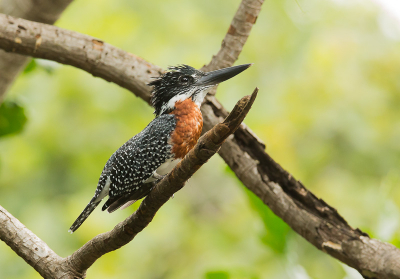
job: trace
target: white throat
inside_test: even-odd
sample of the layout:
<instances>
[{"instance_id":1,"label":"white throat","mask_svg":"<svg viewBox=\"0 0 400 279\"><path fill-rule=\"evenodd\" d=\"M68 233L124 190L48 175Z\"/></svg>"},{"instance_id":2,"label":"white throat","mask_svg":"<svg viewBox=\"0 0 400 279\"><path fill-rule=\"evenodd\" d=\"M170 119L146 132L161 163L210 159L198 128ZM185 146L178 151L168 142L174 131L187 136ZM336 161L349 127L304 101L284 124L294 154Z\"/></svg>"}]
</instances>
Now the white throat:
<instances>
[{"instance_id":1,"label":"white throat","mask_svg":"<svg viewBox=\"0 0 400 279\"><path fill-rule=\"evenodd\" d=\"M186 93L177 95L170 99L167 103L162 106L161 110L160 115L164 113L165 111L174 109L175 105L177 102L181 102L187 99L192 97L194 94L193 100L198 107L200 108L203 101L209 90L209 86L198 91L194 88Z\"/></svg>"},{"instance_id":2,"label":"white throat","mask_svg":"<svg viewBox=\"0 0 400 279\"><path fill-rule=\"evenodd\" d=\"M203 101L209 90L209 87L208 87L206 88L205 88L196 94L193 99L196 105L200 108Z\"/></svg>"}]
</instances>

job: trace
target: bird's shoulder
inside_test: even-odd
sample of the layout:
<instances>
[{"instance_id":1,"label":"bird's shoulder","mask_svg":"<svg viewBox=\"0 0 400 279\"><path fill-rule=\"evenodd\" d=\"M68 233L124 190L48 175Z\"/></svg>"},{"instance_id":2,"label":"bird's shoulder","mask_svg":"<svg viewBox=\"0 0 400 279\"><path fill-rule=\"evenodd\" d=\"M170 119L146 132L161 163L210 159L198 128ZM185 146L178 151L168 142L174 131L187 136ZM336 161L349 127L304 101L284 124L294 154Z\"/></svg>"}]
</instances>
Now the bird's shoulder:
<instances>
[{"instance_id":1,"label":"bird's shoulder","mask_svg":"<svg viewBox=\"0 0 400 279\"><path fill-rule=\"evenodd\" d=\"M154 119L139 133L131 138L127 141L119 148L115 151L109 159L107 163L111 165L115 161L119 158L131 157L135 157L140 153L147 153L148 150L152 150L157 148L164 143L168 146L168 140L171 134L176 126L176 120L174 115L168 114L166 115L162 115Z\"/></svg>"},{"instance_id":2,"label":"bird's shoulder","mask_svg":"<svg viewBox=\"0 0 400 279\"><path fill-rule=\"evenodd\" d=\"M110 190L116 189L123 190L133 189L132 186L140 185L152 175L154 171L169 159L172 155L169 140L170 136L176 125L175 119L173 115L161 115L149 123L144 130L129 140L114 153L107 162L99 179L99 184L104 184L108 177L111 181Z\"/></svg>"},{"instance_id":3,"label":"bird's shoulder","mask_svg":"<svg viewBox=\"0 0 400 279\"><path fill-rule=\"evenodd\" d=\"M174 115L166 114L168 115L162 115L154 119L139 133L130 139L115 152L115 156L117 156L128 151L136 153L145 152L150 149L155 149L162 144L167 145L168 140L170 137L176 126L176 120Z\"/></svg>"}]
</instances>

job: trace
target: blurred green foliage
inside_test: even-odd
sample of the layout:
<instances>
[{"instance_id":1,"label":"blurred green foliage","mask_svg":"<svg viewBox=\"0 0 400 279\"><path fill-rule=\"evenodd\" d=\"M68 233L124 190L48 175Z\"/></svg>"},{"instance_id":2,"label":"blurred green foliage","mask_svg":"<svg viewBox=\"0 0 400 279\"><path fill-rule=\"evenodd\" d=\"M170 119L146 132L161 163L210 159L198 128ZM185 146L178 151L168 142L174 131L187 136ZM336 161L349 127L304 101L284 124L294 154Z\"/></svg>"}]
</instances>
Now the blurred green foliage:
<instances>
[{"instance_id":1,"label":"blurred green foliage","mask_svg":"<svg viewBox=\"0 0 400 279\"><path fill-rule=\"evenodd\" d=\"M37 64L35 59L31 59L30 61L25 68L23 72L25 74L29 73L33 71L37 68Z\"/></svg>"},{"instance_id":2,"label":"blurred green foliage","mask_svg":"<svg viewBox=\"0 0 400 279\"><path fill-rule=\"evenodd\" d=\"M14 134L19 132L23 129L25 122L26 124L27 119L24 112L24 108L18 105L16 102L7 101L0 104L0 137L9 134Z\"/></svg>"},{"instance_id":3,"label":"blurred green foliage","mask_svg":"<svg viewBox=\"0 0 400 279\"><path fill-rule=\"evenodd\" d=\"M262 220L265 227L265 230L261 236L261 239L264 244L274 250L277 255L284 254L286 251L286 238L288 234L289 230L289 226L285 223L278 217L253 193L249 190L245 189L247 195L251 206L260 216Z\"/></svg>"},{"instance_id":4,"label":"blurred green foliage","mask_svg":"<svg viewBox=\"0 0 400 279\"><path fill-rule=\"evenodd\" d=\"M230 277L228 272L220 271L211 271L206 273L206 279L229 279Z\"/></svg>"},{"instance_id":5,"label":"blurred green foliage","mask_svg":"<svg viewBox=\"0 0 400 279\"><path fill-rule=\"evenodd\" d=\"M260 87L260 93L245 122L267 145L267 152L314 193L336 208L353 227L358 227L375 237L399 246L400 170L400 34L398 24L376 1L310 0L266 1L237 64L255 62L249 70L220 86L217 94L220 101L229 110L242 95L250 94L255 86ZM23 113L29 120L19 134L0 138L0 203L60 255L65 257L96 235L112 228L137 208L137 204L125 210L109 214L96 210L74 235L66 233L69 227L93 195L99 175L109 156L130 137L141 131L152 118L152 109L129 92L74 68L36 59L31 62L7 95L4 106L17 102L21 120ZM362 278L357 273L321 252L292 231L240 184L232 174L225 171L225 163L215 155L157 214L152 223L128 245L101 258L88 272L87 278L251 278L338 279ZM163 67L183 63L199 68L210 60L217 51L240 1L199 1L167 0L163 1L87 0L73 2L58 22L58 26L94 36ZM38 274L3 243L0 247L0 278L39 278Z\"/></svg>"}]
</instances>

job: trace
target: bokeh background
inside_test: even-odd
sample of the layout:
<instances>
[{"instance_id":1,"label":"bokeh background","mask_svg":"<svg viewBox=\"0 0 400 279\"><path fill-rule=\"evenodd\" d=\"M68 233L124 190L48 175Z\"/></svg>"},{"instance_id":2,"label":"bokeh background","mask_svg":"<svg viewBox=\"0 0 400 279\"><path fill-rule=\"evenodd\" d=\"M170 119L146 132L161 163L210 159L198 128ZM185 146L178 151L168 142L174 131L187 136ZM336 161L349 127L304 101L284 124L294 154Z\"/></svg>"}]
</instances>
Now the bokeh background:
<instances>
[{"instance_id":1,"label":"bokeh background","mask_svg":"<svg viewBox=\"0 0 400 279\"><path fill-rule=\"evenodd\" d=\"M400 247L399 217L400 199L400 19L393 1L320 0L267 0L237 64L255 62L249 70L220 86L217 95L226 108L231 109L239 98L252 92L256 85L260 88L259 96L245 121L267 145L267 152L315 194L337 209L353 227L358 227L372 236ZM61 256L67 256L97 234L110 230L137 208L137 204L125 210L110 214L96 210L78 231L72 235L66 233L69 227L93 195L101 171L109 156L129 138L142 130L153 117L151 108L126 90L74 68L40 60L33 60L11 89L0 109L0 203ZM129 244L121 249L103 256L87 273L87 278L174 278L236 279L240 278L349 279L362 278L357 272L318 250L295 233L243 187L218 156L214 156L158 213L152 223ZM57 26L94 36L163 67L183 63L200 68L217 52L240 0L213 0L191 1L184 0L144 1L116 0L76 0L63 14ZM38 274L4 244L0 242L0 278L39 278Z\"/></svg>"}]
</instances>

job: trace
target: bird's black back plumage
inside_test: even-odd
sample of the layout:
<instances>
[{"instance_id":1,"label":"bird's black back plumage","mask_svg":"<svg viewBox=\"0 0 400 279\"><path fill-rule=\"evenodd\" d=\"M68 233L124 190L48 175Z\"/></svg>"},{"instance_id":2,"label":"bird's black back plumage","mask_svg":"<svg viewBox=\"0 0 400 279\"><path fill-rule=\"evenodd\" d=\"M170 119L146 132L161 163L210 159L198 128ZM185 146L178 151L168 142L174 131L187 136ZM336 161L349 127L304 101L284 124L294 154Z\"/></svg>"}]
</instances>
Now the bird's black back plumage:
<instances>
[{"instance_id":1,"label":"bird's black back plumage","mask_svg":"<svg viewBox=\"0 0 400 279\"><path fill-rule=\"evenodd\" d=\"M84 221L95 208L102 199L98 200L107 185L109 189L108 193L109 199L102 208L103 211L113 204L112 211L119 207L131 199L138 199L142 198L149 193L151 187L140 188L164 162L172 158L171 146L168 142L169 138L175 127L176 123L174 114L165 114L156 118L141 132L130 139L115 152L108 160L101 174L95 194L91 201L70 228L71 232L75 231Z\"/></svg>"},{"instance_id":2,"label":"bird's black back plumage","mask_svg":"<svg viewBox=\"0 0 400 279\"><path fill-rule=\"evenodd\" d=\"M149 178L157 168L167 160L171 158L171 147L168 143L169 138L176 125L174 115L163 115L156 118L141 132L128 141L113 154L107 163L103 171L104 175L110 177L111 181L109 194L110 198L119 197L136 189L131 186L141 185ZM106 178L101 177L100 181L105 184Z\"/></svg>"}]
</instances>

